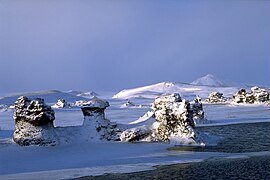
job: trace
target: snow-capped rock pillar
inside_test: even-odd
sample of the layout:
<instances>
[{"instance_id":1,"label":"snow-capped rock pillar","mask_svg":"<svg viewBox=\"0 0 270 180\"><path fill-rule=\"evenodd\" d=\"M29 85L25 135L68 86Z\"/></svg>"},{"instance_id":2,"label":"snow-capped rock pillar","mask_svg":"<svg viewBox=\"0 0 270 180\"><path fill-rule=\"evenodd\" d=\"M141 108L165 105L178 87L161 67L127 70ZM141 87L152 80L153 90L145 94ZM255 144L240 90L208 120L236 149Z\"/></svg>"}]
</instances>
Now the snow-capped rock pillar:
<instances>
[{"instance_id":1,"label":"snow-capped rock pillar","mask_svg":"<svg viewBox=\"0 0 270 180\"><path fill-rule=\"evenodd\" d=\"M84 116L84 120L83 125L88 125L92 124L92 121L104 120L105 119L105 115L104 111L108 106L109 108L109 104L108 102L97 98L93 98L92 100L88 102L88 104L83 105L81 108Z\"/></svg>"},{"instance_id":2,"label":"snow-capped rock pillar","mask_svg":"<svg viewBox=\"0 0 270 180\"><path fill-rule=\"evenodd\" d=\"M152 111L154 112L154 116L157 122L155 126L157 127L155 131L155 135L158 140L164 141L168 141L172 138L175 140L180 139L184 137L193 141L196 136L194 128L195 124L192 117L193 115L192 109L190 108L190 104L187 100L182 100L179 94L175 93L170 95L165 96L157 97L152 105Z\"/></svg>"},{"instance_id":3,"label":"snow-capped rock pillar","mask_svg":"<svg viewBox=\"0 0 270 180\"><path fill-rule=\"evenodd\" d=\"M104 112L107 107L109 107L109 103L106 101L99 99L95 97L90 101L85 104L81 107L84 116L84 120L83 125L84 126L87 133L88 138L92 139L107 140L118 140L120 135L118 135L120 131L117 127L117 125L115 122L111 122L107 119L105 118L105 114Z\"/></svg>"},{"instance_id":4,"label":"snow-capped rock pillar","mask_svg":"<svg viewBox=\"0 0 270 180\"><path fill-rule=\"evenodd\" d=\"M203 106L201 100L202 99L198 96L197 95L194 101L194 104L192 105L193 115L193 119L198 119L202 120L204 119L204 115Z\"/></svg>"},{"instance_id":5,"label":"snow-capped rock pillar","mask_svg":"<svg viewBox=\"0 0 270 180\"><path fill-rule=\"evenodd\" d=\"M45 104L43 99L38 98L32 100L26 97L22 96L17 99L15 103L14 119L15 123L15 130L13 134L13 140L18 144L23 146L32 145L54 145L58 142L55 134L53 122L55 118L54 113L50 106L48 106Z\"/></svg>"}]
</instances>

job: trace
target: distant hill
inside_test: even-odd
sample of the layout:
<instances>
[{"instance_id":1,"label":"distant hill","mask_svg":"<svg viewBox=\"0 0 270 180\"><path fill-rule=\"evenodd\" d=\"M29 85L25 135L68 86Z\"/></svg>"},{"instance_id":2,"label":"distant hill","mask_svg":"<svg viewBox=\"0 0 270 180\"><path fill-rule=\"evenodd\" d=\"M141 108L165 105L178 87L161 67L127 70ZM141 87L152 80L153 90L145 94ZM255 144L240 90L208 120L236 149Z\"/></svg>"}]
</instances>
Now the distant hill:
<instances>
[{"instance_id":1,"label":"distant hill","mask_svg":"<svg viewBox=\"0 0 270 180\"><path fill-rule=\"evenodd\" d=\"M223 86L219 87L206 85L195 85L183 83L165 82L155 84L151 85L132 89L126 89L121 91L113 96L113 98L120 99L141 98L154 98L163 94L172 93L180 93L181 96L189 100L194 100L192 99L196 97L197 94L203 98L207 98L210 93L214 91L218 91L229 97L238 90L238 87L229 87Z\"/></svg>"},{"instance_id":2,"label":"distant hill","mask_svg":"<svg viewBox=\"0 0 270 180\"><path fill-rule=\"evenodd\" d=\"M193 85L207 86L216 87L228 87L233 86L233 85L229 83L224 80L220 80L220 79L211 74L207 74L207 75L197 79L198 80L196 80L190 83Z\"/></svg>"},{"instance_id":3,"label":"distant hill","mask_svg":"<svg viewBox=\"0 0 270 180\"><path fill-rule=\"evenodd\" d=\"M99 94L95 92L92 91L88 92L79 91L69 90L71 91L67 91L67 93L77 96L88 98L93 98L95 96L99 96Z\"/></svg>"},{"instance_id":4,"label":"distant hill","mask_svg":"<svg viewBox=\"0 0 270 180\"><path fill-rule=\"evenodd\" d=\"M11 105L16 101L18 97L22 96L26 96L30 98L41 98L45 100L45 103L56 103L58 99L64 99L68 102L74 102L80 100L85 100L89 99L81 96L78 96L71 93L64 92L56 90L44 90L46 91L41 91L25 93L16 94L0 98L0 104Z\"/></svg>"}]
</instances>

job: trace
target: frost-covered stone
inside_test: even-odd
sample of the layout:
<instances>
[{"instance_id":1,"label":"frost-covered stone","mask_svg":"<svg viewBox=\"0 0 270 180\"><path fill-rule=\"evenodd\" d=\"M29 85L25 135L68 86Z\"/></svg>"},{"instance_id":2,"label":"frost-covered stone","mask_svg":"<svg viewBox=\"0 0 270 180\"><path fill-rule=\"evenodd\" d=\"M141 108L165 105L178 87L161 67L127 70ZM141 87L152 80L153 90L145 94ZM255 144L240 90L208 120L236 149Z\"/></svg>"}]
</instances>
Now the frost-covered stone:
<instances>
[{"instance_id":1,"label":"frost-covered stone","mask_svg":"<svg viewBox=\"0 0 270 180\"><path fill-rule=\"evenodd\" d=\"M104 110L108 107L109 107L109 103L106 101L99 99L95 97L90 102L89 100L88 104L84 104L81 108L84 116L84 120L83 125L86 129L88 131L90 131L89 138L93 139L110 140L118 140L120 135L119 133L120 131L117 124L106 119L105 116Z\"/></svg>"},{"instance_id":2,"label":"frost-covered stone","mask_svg":"<svg viewBox=\"0 0 270 180\"><path fill-rule=\"evenodd\" d=\"M210 93L207 99L206 98L206 102L213 103L221 103L226 101L227 100L223 97L223 93L218 92L214 91L215 92Z\"/></svg>"},{"instance_id":3,"label":"frost-covered stone","mask_svg":"<svg viewBox=\"0 0 270 180\"><path fill-rule=\"evenodd\" d=\"M254 95L256 103L257 102L264 102L269 101L269 93L264 89L260 88L256 86L255 86L251 88L251 93Z\"/></svg>"},{"instance_id":4,"label":"frost-covered stone","mask_svg":"<svg viewBox=\"0 0 270 180\"><path fill-rule=\"evenodd\" d=\"M195 125L192 117L193 113L192 109L190 108L190 104L187 100L182 100L179 94L170 94L172 95L167 95L156 98L151 108L153 112L147 112L153 116L149 117L149 122L153 122L151 120L153 117L156 121L150 125L146 125L137 127L130 129L125 130L121 135L121 140L128 141L135 141L142 140L146 139L152 141L170 141L170 139L181 138L190 139L189 143L195 143L196 136Z\"/></svg>"},{"instance_id":5,"label":"frost-covered stone","mask_svg":"<svg viewBox=\"0 0 270 180\"><path fill-rule=\"evenodd\" d=\"M247 93L245 89L241 89L235 93L232 98L233 101L237 103L245 103L246 101L246 95Z\"/></svg>"},{"instance_id":6,"label":"frost-covered stone","mask_svg":"<svg viewBox=\"0 0 270 180\"><path fill-rule=\"evenodd\" d=\"M54 119L55 119L54 112L50 107L45 104L43 99L38 98L31 100L26 97L22 96L17 99L14 106L15 110L14 112L15 130L13 134L13 140L20 145L24 146L31 145L53 145L57 144L58 140L57 140L53 123Z\"/></svg>"},{"instance_id":7,"label":"frost-covered stone","mask_svg":"<svg viewBox=\"0 0 270 180\"><path fill-rule=\"evenodd\" d=\"M264 89L260 88L256 86L255 86L251 88L251 92L246 92L246 90L245 89L241 89L233 95L233 99L232 97L233 102L240 103L247 103L251 104L257 102L265 102L269 101L269 93Z\"/></svg>"},{"instance_id":8,"label":"frost-covered stone","mask_svg":"<svg viewBox=\"0 0 270 180\"><path fill-rule=\"evenodd\" d=\"M120 140L123 141L136 141L143 140L143 139L148 137L152 134L152 130L149 127L145 126L139 126L139 127L128 129L121 133Z\"/></svg>"},{"instance_id":9,"label":"frost-covered stone","mask_svg":"<svg viewBox=\"0 0 270 180\"><path fill-rule=\"evenodd\" d=\"M152 109L154 113L155 118L158 123L155 134L155 136L158 140L165 141L169 141L170 136L188 136L192 134L193 129L195 125L192 116L193 113L190 107L190 103L188 101L182 100L179 94L171 94L173 95L169 95L156 98L153 104L152 105ZM196 137L192 137L190 138L194 138Z\"/></svg>"},{"instance_id":10,"label":"frost-covered stone","mask_svg":"<svg viewBox=\"0 0 270 180\"><path fill-rule=\"evenodd\" d=\"M194 101L194 104L192 105L193 115L193 119L198 119L202 120L204 119L204 115L203 106L201 100L202 99L198 96L197 95Z\"/></svg>"},{"instance_id":11,"label":"frost-covered stone","mask_svg":"<svg viewBox=\"0 0 270 180\"><path fill-rule=\"evenodd\" d=\"M68 108L71 106L63 99L59 99L56 104L55 104L51 107L60 109L63 108Z\"/></svg>"}]
</instances>

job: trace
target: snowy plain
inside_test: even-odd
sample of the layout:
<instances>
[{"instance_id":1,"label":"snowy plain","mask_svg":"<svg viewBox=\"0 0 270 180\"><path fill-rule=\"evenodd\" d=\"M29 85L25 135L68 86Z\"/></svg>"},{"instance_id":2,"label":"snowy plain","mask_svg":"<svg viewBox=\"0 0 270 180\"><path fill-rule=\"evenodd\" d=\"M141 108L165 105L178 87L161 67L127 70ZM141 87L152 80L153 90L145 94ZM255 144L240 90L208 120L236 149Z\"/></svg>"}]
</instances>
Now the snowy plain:
<instances>
[{"instance_id":1,"label":"snowy plain","mask_svg":"<svg viewBox=\"0 0 270 180\"><path fill-rule=\"evenodd\" d=\"M231 158L248 157L266 154L270 155L270 151L246 153L199 152L183 151L170 151L166 149L172 146L168 143L146 143L108 142L74 142L70 144L62 144L50 147L36 146L22 147L12 142L12 135L14 128L13 113L13 109L2 109L0 112L0 179L67 179L91 175L98 175L106 173L121 173L139 171L153 169L153 166L158 165L192 162L197 162L214 157L226 157ZM117 94L100 92L96 94L100 98L107 99L110 103L110 107L105 110L106 117L111 121L123 124L129 124L135 121L149 110L154 97L166 93L173 93L177 92L181 94L182 98L192 101L195 96L200 95L204 100L210 92L217 90L223 93L225 97L231 97L240 87L209 86L209 79L206 86L199 82L200 85L179 83L164 82L149 86L121 91ZM211 126L243 123L270 122L270 105L261 103L249 105L229 103L217 104L204 103L204 109L207 120L203 123L197 123L197 126ZM81 126L83 122L82 110L78 107L73 108L55 109L56 119L54 123L56 127ZM48 91L26 94L32 97L38 96L45 99L46 103L53 105L58 99L62 98L70 102L88 97L77 96L74 92ZM18 95L17 94L0 98L0 104L10 105ZM124 106L128 99L132 102L133 106Z\"/></svg>"}]
</instances>

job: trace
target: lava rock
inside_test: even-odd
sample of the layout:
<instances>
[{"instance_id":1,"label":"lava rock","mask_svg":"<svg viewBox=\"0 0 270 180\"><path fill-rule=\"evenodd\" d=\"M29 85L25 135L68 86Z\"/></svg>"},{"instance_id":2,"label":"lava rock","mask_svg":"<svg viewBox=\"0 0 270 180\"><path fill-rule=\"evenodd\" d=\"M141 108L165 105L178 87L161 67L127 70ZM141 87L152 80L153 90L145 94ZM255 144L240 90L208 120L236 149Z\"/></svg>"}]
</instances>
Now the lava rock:
<instances>
[{"instance_id":1,"label":"lava rock","mask_svg":"<svg viewBox=\"0 0 270 180\"><path fill-rule=\"evenodd\" d=\"M157 97L151 107L152 111L147 113L151 115L148 120L150 123L154 119L153 123L149 125L141 126L130 129L125 130L121 135L121 141L139 141L143 140L156 141L161 141L170 142L171 139L181 139L185 138L191 143L195 143L196 136L195 125L192 117L193 115L193 111L190 106L189 102L185 100L182 100L179 94L175 93L175 94L166 95L159 97Z\"/></svg>"},{"instance_id":2,"label":"lava rock","mask_svg":"<svg viewBox=\"0 0 270 180\"><path fill-rule=\"evenodd\" d=\"M251 92L255 98L255 101L258 102L265 102L269 101L269 92L268 92L264 89L260 88L256 86L255 86L251 88Z\"/></svg>"},{"instance_id":3,"label":"lava rock","mask_svg":"<svg viewBox=\"0 0 270 180\"><path fill-rule=\"evenodd\" d=\"M269 101L269 93L264 89L260 88L256 86L255 86L251 88L251 92L246 92L246 90L245 89L241 89L237 92L234 94L232 98L233 102L238 103L245 103L252 104L256 102L265 102Z\"/></svg>"},{"instance_id":4,"label":"lava rock","mask_svg":"<svg viewBox=\"0 0 270 180\"><path fill-rule=\"evenodd\" d=\"M71 105L67 103L66 100L62 99L59 99L56 104L55 104L51 107L60 109L63 108L69 108L70 106Z\"/></svg>"},{"instance_id":5,"label":"lava rock","mask_svg":"<svg viewBox=\"0 0 270 180\"><path fill-rule=\"evenodd\" d=\"M39 98L34 99L30 99L24 96L22 96L17 99L14 106L15 110L14 112L15 130L13 134L13 140L18 144L23 146L34 145L56 145L58 142L55 132L55 128L54 127L53 122L55 118L54 112L50 106L46 105L43 99Z\"/></svg>"},{"instance_id":6,"label":"lava rock","mask_svg":"<svg viewBox=\"0 0 270 180\"><path fill-rule=\"evenodd\" d=\"M194 101L194 104L192 105L193 115L193 119L205 120L204 119L204 114L202 102L200 97L198 96L197 95Z\"/></svg>"},{"instance_id":7,"label":"lava rock","mask_svg":"<svg viewBox=\"0 0 270 180\"><path fill-rule=\"evenodd\" d=\"M87 104L85 103L81 108L82 111L84 116L84 120L83 125L87 131L91 131L89 132L89 136L91 139L110 140L119 140L120 134L120 130L118 126L115 122L111 122L107 119L105 117L105 112L104 112L107 107L109 107L109 102L100 99L95 97L90 102L89 100Z\"/></svg>"},{"instance_id":8,"label":"lava rock","mask_svg":"<svg viewBox=\"0 0 270 180\"><path fill-rule=\"evenodd\" d=\"M215 92L210 93L207 99L206 98L206 102L213 103L221 103L226 101L227 100L223 97L223 93L218 92L214 91Z\"/></svg>"},{"instance_id":9,"label":"lava rock","mask_svg":"<svg viewBox=\"0 0 270 180\"><path fill-rule=\"evenodd\" d=\"M246 101L246 95L247 93L245 89L241 89L235 93L232 98L233 101L237 103L245 103Z\"/></svg>"}]
</instances>

